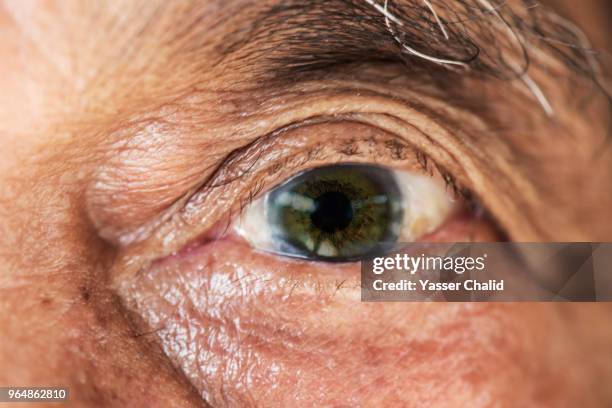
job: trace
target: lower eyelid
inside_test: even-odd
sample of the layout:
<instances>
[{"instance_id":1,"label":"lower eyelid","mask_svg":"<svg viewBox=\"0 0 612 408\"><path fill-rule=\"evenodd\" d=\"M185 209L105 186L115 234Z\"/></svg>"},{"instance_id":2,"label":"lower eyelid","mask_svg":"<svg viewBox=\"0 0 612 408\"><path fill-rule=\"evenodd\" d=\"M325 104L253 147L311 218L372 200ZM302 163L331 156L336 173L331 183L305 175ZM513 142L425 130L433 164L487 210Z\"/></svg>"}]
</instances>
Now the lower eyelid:
<instances>
[{"instance_id":1,"label":"lower eyelid","mask_svg":"<svg viewBox=\"0 0 612 408\"><path fill-rule=\"evenodd\" d=\"M304 318L308 313L317 314L323 304L338 296L349 297L353 300L359 300L358 264L325 266L325 275L316 273L318 266L294 260L282 260L272 255L253 252L246 244L224 237L180 256L158 263L120 285L119 290L128 308L143 317L143 332L154 331L169 359L182 371L209 403L215 403L216 381L222 381L242 372L230 371L225 359L238 357L231 353L258 342L246 332L253 334L252 328L256 326L265 331L266 323L273 327L282 323L282 318L298 308ZM263 303L278 305L277 314L258 314ZM241 370L252 364L265 368L253 361L242 360ZM289 323L296 329L301 325L296 319L284 325L286 331ZM240 344L233 344L235 334L242 338Z\"/></svg>"},{"instance_id":2,"label":"lower eyelid","mask_svg":"<svg viewBox=\"0 0 612 408\"><path fill-rule=\"evenodd\" d=\"M308 362L300 351L308 350L331 355L332 350L319 340L339 336L336 330L344 329L353 341L363 341L365 333L359 328L370 311L373 323L381 310L360 302L359 263L343 264L314 263L279 257L272 254L255 251L244 241L230 235L202 245L188 252L156 264L121 285L120 292L128 307L144 318L144 331L154 331L170 360L179 368L209 403L222 401L218 390L222 389L237 397L242 389L240 381L246 371L265 376L254 385L279 382L276 379L299 375L299 370L294 373L290 367L283 367L278 378L270 373L268 363L282 366L283 362L292 361L299 365ZM240 359L240 367L229 367L228 360ZM405 323L406 330L414 330L409 319ZM410 308L393 317L400 320ZM251 385L248 392L264 392ZM222 388L223 384L239 385L235 387ZM354 343L348 342L342 344L349 346ZM292 353L297 355L291 360Z\"/></svg>"}]
</instances>

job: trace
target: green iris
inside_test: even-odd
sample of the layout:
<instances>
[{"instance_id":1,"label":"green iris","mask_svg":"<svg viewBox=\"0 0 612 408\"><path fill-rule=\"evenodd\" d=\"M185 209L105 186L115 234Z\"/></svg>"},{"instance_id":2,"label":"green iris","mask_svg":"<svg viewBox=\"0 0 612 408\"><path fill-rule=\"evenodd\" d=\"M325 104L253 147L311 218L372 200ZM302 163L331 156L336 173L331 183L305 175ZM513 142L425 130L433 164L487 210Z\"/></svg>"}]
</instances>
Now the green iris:
<instances>
[{"instance_id":1,"label":"green iris","mask_svg":"<svg viewBox=\"0 0 612 408\"><path fill-rule=\"evenodd\" d=\"M279 251L286 255L336 261L344 261L362 259L382 252L397 240L402 221L402 197L392 172L378 166L353 164L343 164L316 168L302 173L270 192L266 202L266 212L269 222L273 229L273 235L279 246Z\"/></svg>"}]
</instances>

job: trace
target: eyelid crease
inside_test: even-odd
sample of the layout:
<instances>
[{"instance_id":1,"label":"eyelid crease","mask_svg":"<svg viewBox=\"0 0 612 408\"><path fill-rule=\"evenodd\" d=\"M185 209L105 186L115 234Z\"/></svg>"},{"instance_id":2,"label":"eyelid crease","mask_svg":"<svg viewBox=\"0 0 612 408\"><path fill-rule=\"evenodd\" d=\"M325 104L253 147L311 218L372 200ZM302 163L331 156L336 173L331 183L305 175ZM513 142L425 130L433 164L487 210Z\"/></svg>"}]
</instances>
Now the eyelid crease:
<instances>
[{"instance_id":1,"label":"eyelid crease","mask_svg":"<svg viewBox=\"0 0 612 408\"><path fill-rule=\"evenodd\" d=\"M434 139L426 134L412 123L394 116L391 112L387 113L371 112L366 111L362 112L350 113L338 113L331 115L319 115L302 119L288 124L256 138L247 144L231 151L211 174L197 189L203 191L228 184L239 179L250 171L261 157L261 147L294 130L322 124L332 124L351 123L360 124L376 128L381 132L392 134L393 132L372 121L366 121L367 117L380 115L395 119L405 126L415 130L427 139L427 143L433 143ZM451 132L448 128L452 127L454 136L471 132L473 128L482 130L488 127L482 119L465 111L460 120L451 116L447 106L436 103L437 99L423 94L419 96L425 100L418 104L413 101L401 100L402 104L407 104L411 109L425 120L432 121L447 133ZM399 150L406 144L410 145L418 150L420 146L415 145L401 136L394 136L395 141L388 141L386 147L390 150L396 150L393 154L396 158L400 158ZM360 97L366 97L371 93L372 98L377 96L391 99L392 95L380 94L380 90L373 89L364 84L363 89L358 90ZM457 187L456 176L450 177L451 171L445 170L448 185L457 193L466 189ZM430 160L425 158L433 156L422 151L419 155L419 160L425 167ZM342 153L349 154L352 148L349 144L342 149ZM341 93L351 90L342 88L337 91ZM438 170L443 170L443 166L437 164ZM435 108L428 108L428 104L432 104ZM341 86L343 82L339 82L336 86ZM317 152L315 147L311 152Z\"/></svg>"},{"instance_id":2,"label":"eyelid crease","mask_svg":"<svg viewBox=\"0 0 612 408\"><path fill-rule=\"evenodd\" d=\"M347 118L337 117L311 119L298 124L292 124L288 126L257 139L249 144L231 152L210 177L195 191L191 195L201 194L205 195L207 191L230 184L247 175L261 158L262 153L259 149L260 145L268 143L270 139L281 137L285 133L295 129L314 125L335 123L342 124ZM455 176L422 151L414 150L414 158L422 171L432 176L438 172L447 186L456 197L475 202L475 198L469 189L459 183ZM409 146L398 141L389 140L385 145L386 149L394 151L393 156L402 157ZM246 201L241 202L240 209L250 203L262 193L264 187L259 184L248 192ZM347 157L351 157L357 153L357 143L353 141L343 147L340 153ZM307 159L316 154L319 148L315 146L304 152ZM277 164L271 168L270 176L281 170L281 165Z\"/></svg>"}]
</instances>

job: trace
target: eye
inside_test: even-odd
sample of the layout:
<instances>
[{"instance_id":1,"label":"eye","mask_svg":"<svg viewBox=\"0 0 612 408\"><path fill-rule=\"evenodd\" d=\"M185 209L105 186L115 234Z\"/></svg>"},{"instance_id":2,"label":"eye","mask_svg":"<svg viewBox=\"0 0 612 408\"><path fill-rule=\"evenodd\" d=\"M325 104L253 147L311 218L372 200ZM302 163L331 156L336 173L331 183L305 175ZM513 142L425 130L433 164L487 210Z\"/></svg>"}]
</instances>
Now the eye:
<instances>
[{"instance_id":1,"label":"eye","mask_svg":"<svg viewBox=\"0 0 612 408\"><path fill-rule=\"evenodd\" d=\"M374 165L354 164L340 164L311 169L298 174L250 204L239 219L236 226L236 231L256 248L286 256L327 261L349 261L367 258L386 251L397 241L413 241L438 228L448 217L456 206L452 197L446 193L445 186L430 176L406 171L397 171Z\"/></svg>"}]
</instances>

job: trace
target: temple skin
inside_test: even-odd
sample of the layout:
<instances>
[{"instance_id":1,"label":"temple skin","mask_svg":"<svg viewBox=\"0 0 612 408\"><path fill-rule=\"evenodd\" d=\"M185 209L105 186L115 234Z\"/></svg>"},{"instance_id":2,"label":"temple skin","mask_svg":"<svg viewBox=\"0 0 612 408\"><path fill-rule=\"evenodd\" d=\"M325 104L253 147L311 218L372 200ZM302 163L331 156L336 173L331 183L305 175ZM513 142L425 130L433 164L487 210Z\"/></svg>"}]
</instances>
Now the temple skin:
<instances>
[{"instance_id":1,"label":"temple skin","mask_svg":"<svg viewBox=\"0 0 612 408\"><path fill-rule=\"evenodd\" d=\"M519 241L611 241L612 154L604 142L608 106L580 79L562 81L575 75L548 55L539 55L531 73L556 110L555 122L545 116L535 98L514 82L454 81L443 88L402 76L397 64L339 68L323 78L258 87L258 82L243 84L258 67L254 62L235 69L219 63L225 43L275 1L128 2L66 1L46 2L0 0L0 386L69 386L71 406L346 406L603 407L612 404L612 329L609 304L361 304L355 296L355 267L300 263L255 251L230 234L208 242L205 238L252 194L269 189L304 168L347 160L416 169L414 151L423 151L472 189L511 239ZM438 232L442 240L459 240L467 235L464 227ZM233 292L221 283L245 276L255 277ZM214 175L222 187L198 196L202 184ZM243 153L233 167L218 169L236 148ZM283 128L282 138L257 139ZM233 177L242 168L250 169L249 177ZM481 239L493 239L485 225Z\"/></svg>"}]
</instances>

